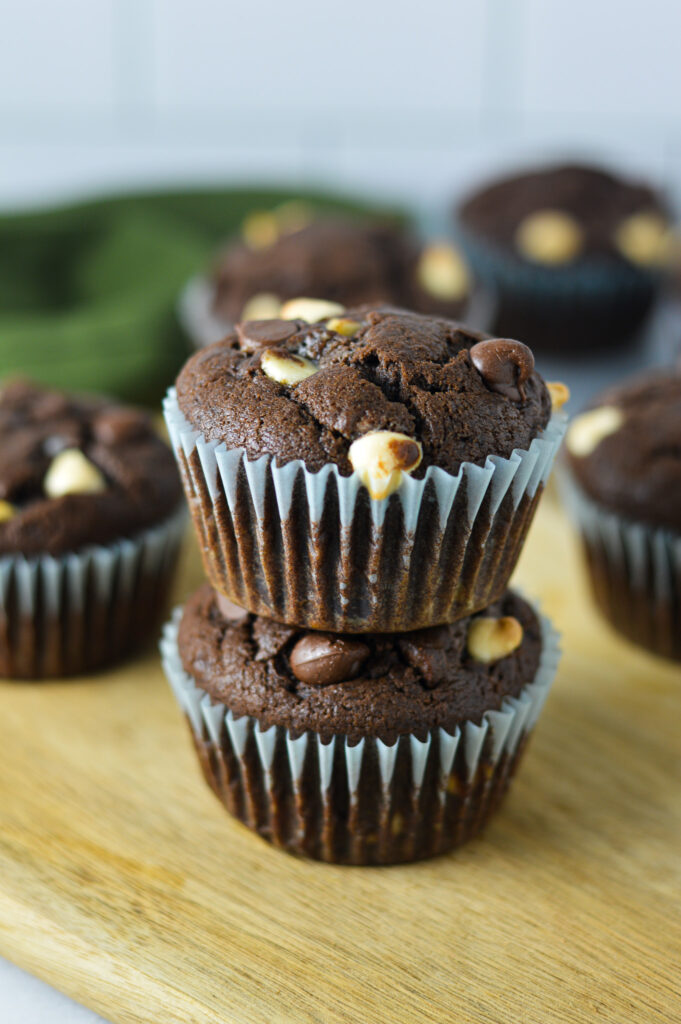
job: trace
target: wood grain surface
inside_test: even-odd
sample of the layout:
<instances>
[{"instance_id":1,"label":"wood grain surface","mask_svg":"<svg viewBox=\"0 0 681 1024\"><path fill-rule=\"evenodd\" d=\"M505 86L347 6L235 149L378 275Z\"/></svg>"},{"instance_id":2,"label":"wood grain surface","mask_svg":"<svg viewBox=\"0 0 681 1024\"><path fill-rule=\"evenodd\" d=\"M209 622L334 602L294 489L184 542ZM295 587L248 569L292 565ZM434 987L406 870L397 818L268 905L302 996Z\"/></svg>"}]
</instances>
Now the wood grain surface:
<instances>
[{"instance_id":1,"label":"wood grain surface","mask_svg":"<svg viewBox=\"0 0 681 1024\"><path fill-rule=\"evenodd\" d=\"M602 1023L629 1024L681 1021L681 671L625 645L598 620L586 595L573 537L550 495L532 531L518 576L565 632L563 665L509 799L483 838L447 857L411 866L382 869L339 868L304 862L270 848L228 817L201 780L187 732L154 655L96 679L69 683L0 685L0 952L118 1024L258 1024L318 1022L504 1024ZM181 596L201 580L195 553L189 548L178 589Z\"/></svg>"}]
</instances>

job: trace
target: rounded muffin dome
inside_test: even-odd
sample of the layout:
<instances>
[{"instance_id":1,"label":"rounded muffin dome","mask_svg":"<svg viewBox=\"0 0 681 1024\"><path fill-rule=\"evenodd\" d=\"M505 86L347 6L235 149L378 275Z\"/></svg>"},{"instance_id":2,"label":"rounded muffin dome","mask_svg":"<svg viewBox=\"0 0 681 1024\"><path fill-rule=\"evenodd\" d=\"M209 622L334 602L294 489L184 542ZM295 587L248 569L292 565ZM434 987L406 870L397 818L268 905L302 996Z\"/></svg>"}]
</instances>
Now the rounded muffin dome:
<instances>
[{"instance_id":1,"label":"rounded muffin dome","mask_svg":"<svg viewBox=\"0 0 681 1024\"><path fill-rule=\"evenodd\" d=\"M526 347L497 342L495 360L472 360L470 350L486 337L455 322L385 307L343 311L341 306L328 318L312 324L301 319L245 322L223 340L192 356L179 376L177 386L178 405L189 422L209 440L224 441L228 448L243 448L251 460L268 453L281 465L299 458L312 473L333 462L344 476L353 472L352 447L357 440L373 432L388 432L418 443L422 455L413 469L414 478L422 477L432 465L456 475L463 461L482 465L490 454L509 457L514 449L526 449L547 424L551 414L551 399ZM524 359L518 362L518 349L524 350ZM503 370L491 370L493 361Z\"/></svg>"}]
</instances>

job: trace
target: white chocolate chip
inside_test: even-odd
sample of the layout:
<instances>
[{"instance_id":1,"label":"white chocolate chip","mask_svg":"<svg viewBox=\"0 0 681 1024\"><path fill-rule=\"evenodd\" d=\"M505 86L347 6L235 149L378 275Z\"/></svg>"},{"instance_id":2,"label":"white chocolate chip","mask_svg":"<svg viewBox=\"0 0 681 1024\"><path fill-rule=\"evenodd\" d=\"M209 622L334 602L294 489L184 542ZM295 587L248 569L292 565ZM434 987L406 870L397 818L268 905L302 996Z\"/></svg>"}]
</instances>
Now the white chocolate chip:
<instances>
[{"instance_id":1,"label":"white chocolate chip","mask_svg":"<svg viewBox=\"0 0 681 1024\"><path fill-rule=\"evenodd\" d=\"M559 410L566 404L570 397L570 391L568 387L561 382L550 382L546 381L546 386L549 393L553 411Z\"/></svg>"},{"instance_id":2,"label":"white chocolate chip","mask_svg":"<svg viewBox=\"0 0 681 1024\"><path fill-rule=\"evenodd\" d=\"M615 242L619 250L629 261L642 266L662 266L671 254L672 244L672 236L670 228L665 219L654 211L642 211L631 215L620 223L615 234Z\"/></svg>"},{"instance_id":3,"label":"white chocolate chip","mask_svg":"<svg viewBox=\"0 0 681 1024\"><path fill-rule=\"evenodd\" d=\"M279 223L274 213L266 211L254 211L244 219L241 230L242 236L248 247L255 250L267 248L275 243L279 236Z\"/></svg>"},{"instance_id":4,"label":"white chocolate chip","mask_svg":"<svg viewBox=\"0 0 681 1024\"><path fill-rule=\"evenodd\" d=\"M15 507L9 502L5 500L0 500L0 524L8 521L14 517L16 513Z\"/></svg>"},{"instance_id":5,"label":"white chocolate chip","mask_svg":"<svg viewBox=\"0 0 681 1024\"><path fill-rule=\"evenodd\" d=\"M333 317L327 321L327 327L331 330L345 337L351 337L355 335L362 326L360 322L347 318Z\"/></svg>"},{"instance_id":6,"label":"white chocolate chip","mask_svg":"<svg viewBox=\"0 0 681 1024\"><path fill-rule=\"evenodd\" d=\"M560 210L546 209L536 211L522 220L517 229L515 239L517 249L527 258L535 262L552 265L559 265L571 262L578 255L583 243L582 231L576 220L570 215Z\"/></svg>"},{"instance_id":7,"label":"white chocolate chip","mask_svg":"<svg viewBox=\"0 0 681 1024\"><path fill-rule=\"evenodd\" d=\"M566 438L566 444L569 451L574 457L585 457L591 454L603 439L619 430L624 422L624 415L620 408L613 406L602 406L581 414L575 418L568 430Z\"/></svg>"},{"instance_id":8,"label":"white chocolate chip","mask_svg":"<svg viewBox=\"0 0 681 1024\"><path fill-rule=\"evenodd\" d=\"M405 434L389 431L377 431L365 435L352 443L349 450L349 458L353 468L373 499L381 499L390 495L400 486L404 474L409 474L418 467L422 458L422 445Z\"/></svg>"},{"instance_id":9,"label":"white chocolate chip","mask_svg":"<svg viewBox=\"0 0 681 1024\"><path fill-rule=\"evenodd\" d=\"M523 627L517 619L511 616L501 618L481 617L474 619L470 624L467 640L467 647L470 654L476 661L487 663L495 662L506 657L514 651L521 645L523 638Z\"/></svg>"},{"instance_id":10,"label":"white chocolate chip","mask_svg":"<svg viewBox=\"0 0 681 1024\"><path fill-rule=\"evenodd\" d=\"M43 484L45 493L51 498L57 498L70 494L98 493L106 489L106 482L102 473L79 449L70 448L62 451L53 460L46 474Z\"/></svg>"},{"instance_id":11,"label":"white chocolate chip","mask_svg":"<svg viewBox=\"0 0 681 1024\"><path fill-rule=\"evenodd\" d=\"M310 323L314 323L328 318L341 316L345 310L343 306L337 303L319 299L301 297L290 300L283 304L279 315L284 319L294 320L298 319Z\"/></svg>"},{"instance_id":12,"label":"white chocolate chip","mask_svg":"<svg viewBox=\"0 0 681 1024\"><path fill-rule=\"evenodd\" d=\"M279 318L281 309L281 300L277 295L270 293L255 293L246 303L243 308L241 315L241 321L256 320L263 320Z\"/></svg>"},{"instance_id":13,"label":"white chocolate chip","mask_svg":"<svg viewBox=\"0 0 681 1024\"><path fill-rule=\"evenodd\" d=\"M261 368L266 375L280 384L294 386L317 372L318 368L314 362L303 357L282 349L268 348L263 351L261 358Z\"/></svg>"},{"instance_id":14,"label":"white chocolate chip","mask_svg":"<svg viewBox=\"0 0 681 1024\"><path fill-rule=\"evenodd\" d=\"M431 296L444 301L456 301L462 299L470 290L470 277L465 263L459 251L449 244L442 242L429 245L424 248L419 259L417 270L418 282Z\"/></svg>"}]
</instances>

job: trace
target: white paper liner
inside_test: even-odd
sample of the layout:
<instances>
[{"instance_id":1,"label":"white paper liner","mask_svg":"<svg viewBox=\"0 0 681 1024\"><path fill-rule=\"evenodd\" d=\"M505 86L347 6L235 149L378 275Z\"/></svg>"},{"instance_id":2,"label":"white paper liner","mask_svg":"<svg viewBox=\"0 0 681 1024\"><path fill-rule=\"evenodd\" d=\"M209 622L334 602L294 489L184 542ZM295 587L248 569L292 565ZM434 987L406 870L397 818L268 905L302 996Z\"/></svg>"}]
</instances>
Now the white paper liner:
<instances>
[{"instance_id":1,"label":"white paper liner","mask_svg":"<svg viewBox=\"0 0 681 1024\"><path fill-rule=\"evenodd\" d=\"M59 556L45 555L27 558L21 555L0 557L0 660L5 674L18 676L52 674L49 665L59 666L66 657L75 673L88 667L85 660L80 665L77 644L82 644L84 657L92 616L110 606L113 613L117 607L127 608L143 588L145 597L159 600L176 562L187 519L186 511L181 507L172 517L130 539L122 539L107 545L91 545L80 551ZM17 654L10 649L21 628L24 634L24 647L28 638L33 649ZM115 637L122 653L126 653L126 634ZM32 637L26 637L26 623L31 623Z\"/></svg>"},{"instance_id":2,"label":"white paper liner","mask_svg":"<svg viewBox=\"0 0 681 1024\"><path fill-rule=\"evenodd\" d=\"M342 632L371 631L396 632L452 620L491 604L505 590L535 508L530 504L548 478L566 427L566 413L557 412L527 450L517 449L507 458L489 455L483 467L464 462L456 476L438 467L429 466L422 480L405 475L399 489L389 499L371 499L356 474L344 478L333 463L313 474L299 459L280 466L268 455L250 461L242 449L227 449L225 442L208 441L190 425L179 408L174 387L164 399L164 414L202 546L206 568L213 585L250 610L296 624ZM299 580L300 542L288 518L296 495L304 494L312 534L318 529L335 560L333 571L311 544L307 577ZM366 528L372 536L369 551L359 553L350 528L359 507L360 492L368 505ZM382 528L392 502L399 502L400 524L386 537ZM267 522L266 503L276 501L276 537ZM333 525L322 517L337 495L337 512ZM427 562L411 557L418 544L428 547ZM224 503L230 519L227 529L223 527L217 503ZM238 536L248 537L249 551L240 553ZM391 566L387 585L385 567L378 574L378 564ZM244 480L249 490L249 502L243 502ZM312 611L301 614L301 597ZM297 585L297 594L281 592Z\"/></svg>"},{"instance_id":3,"label":"white paper liner","mask_svg":"<svg viewBox=\"0 0 681 1024\"><path fill-rule=\"evenodd\" d=\"M395 765L405 742L409 745L411 765L411 804L418 805L426 770L433 751L438 760L436 770L429 775L435 786L439 805L444 804L451 789L457 755L462 756L465 780L472 789L484 779L488 789L500 762L511 763L536 723L553 682L560 658L560 638L549 619L537 612L541 627L542 649L535 678L522 689L518 696L504 698L500 709L484 713L480 722L466 721L451 734L441 728L431 731L423 741L415 735L401 737L391 745L371 736L352 745L344 735L334 735L329 743L323 743L319 735L310 731L297 736L284 727L274 725L262 732L257 719L250 716L236 717L226 705L212 700L184 669L178 648L178 632L183 609L177 607L164 629L160 646L163 668L179 705L189 721L198 743L206 742L218 749L227 737L233 755L242 763L242 776L246 778L245 753L250 737L255 740L259 758L263 792L273 794L272 768L275 749L286 749L289 774L295 791L299 792L308 748L313 748L318 766L318 801L323 805L330 803L332 773L337 770L339 748L350 800L350 818L356 810L365 760L373 748L377 756L381 782L378 817L387 819L395 798L393 783Z\"/></svg>"},{"instance_id":4,"label":"white paper liner","mask_svg":"<svg viewBox=\"0 0 681 1024\"><path fill-rule=\"evenodd\" d=\"M566 469L560 473L561 490L567 507L579 527L586 547L591 556L591 579L598 603L613 625L631 639L665 656L681 659L681 536L669 530L629 520L599 506L584 493Z\"/></svg>"},{"instance_id":5,"label":"white paper liner","mask_svg":"<svg viewBox=\"0 0 681 1024\"><path fill-rule=\"evenodd\" d=\"M200 348L222 339L232 330L233 324L218 317L213 311L215 289L211 281L203 276L197 275L189 280L181 292L177 306L178 318L183 329L196 347Z\"/></svg>"}]
</instances>

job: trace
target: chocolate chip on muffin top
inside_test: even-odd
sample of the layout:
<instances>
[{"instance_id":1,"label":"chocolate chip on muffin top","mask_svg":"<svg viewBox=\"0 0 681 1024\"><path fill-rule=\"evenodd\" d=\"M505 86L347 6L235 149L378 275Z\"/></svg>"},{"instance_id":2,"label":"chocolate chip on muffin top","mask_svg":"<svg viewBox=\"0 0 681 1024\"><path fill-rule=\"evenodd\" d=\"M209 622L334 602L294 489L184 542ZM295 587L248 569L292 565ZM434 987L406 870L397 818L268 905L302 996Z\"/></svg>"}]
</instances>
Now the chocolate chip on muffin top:
<instances>
[{"instance_id":1,"label":"chocolate chip on muffin top","mask_svg":"<svg viewBox=\"0 0 681 1024\"><path fill-rule=\"evenodd\" d=\"M179 646L185 670L215 701L225 703L236 716L254 715L265 729L277 724L299 734L309 729L322 735L324 742L333 735L347 735L351 743L363 736L377 736L390 744L400 735L415 734L423 739L428 731L440 727L451 733L465 720L479 721L486 710L498 709L506 696L515 696L537 673L542 646L540 622L528 604L511 592L478 615L447 625L410 633L353 636L311 632L248 614L223 616L213 589L206 584L187 602L180 628Z\"/></svg>"},{"instance_id":2,"label":"chocolate chip on muffin top","mask_svg":"<svg viewBox=\"0 0 681 1024\"><path fill-rule=\"evenodd\" d=\"M366 455L371 447L371 472L379 462L386 478L397 469L421 478L432 465L456 474L464 461L483 465L488 455L510 456L514 449L526 449L547 424L551 413L551 398L526 346L504 339L490 339L455 322L385 307L377 309L358 308L313 324L297 318L293 334L280 320L241 324L233 334L191 357L178 378L177 393L180 408L192 426L210 440L224 441L228 448L243 448L251 459L269 453L280 465L299 458L313 472L333 462L344 476L366 468Z\"/></svg>"},{"instance_id":3,"label":"chocolate chip on muffin top","mask_svg":"<svg viewBox=\"0 0 681 1024\"><path fill-rule=\"evenodd\" d=\"M181 487L171 452L155 433L150 417L143 411L95 397L75 397L23 381L7 383L0 391L0 554L59 555L93 544L102 544L134 534L167 518L180 503Z\"/></svg>"},{"instance_id":4,"label":"chocolate chip on muffin top","mask_svg":"<svg viewBox=\"0 0 681 1024\"><path fill-rule=\"evenodd\" d=\"M655 370L602 393L594 407L576 418L569 429L566 440L567 458L578 483L588 495L608 509L630 519L681 532L681 372Z\"/></svg>"}]
</instances>

